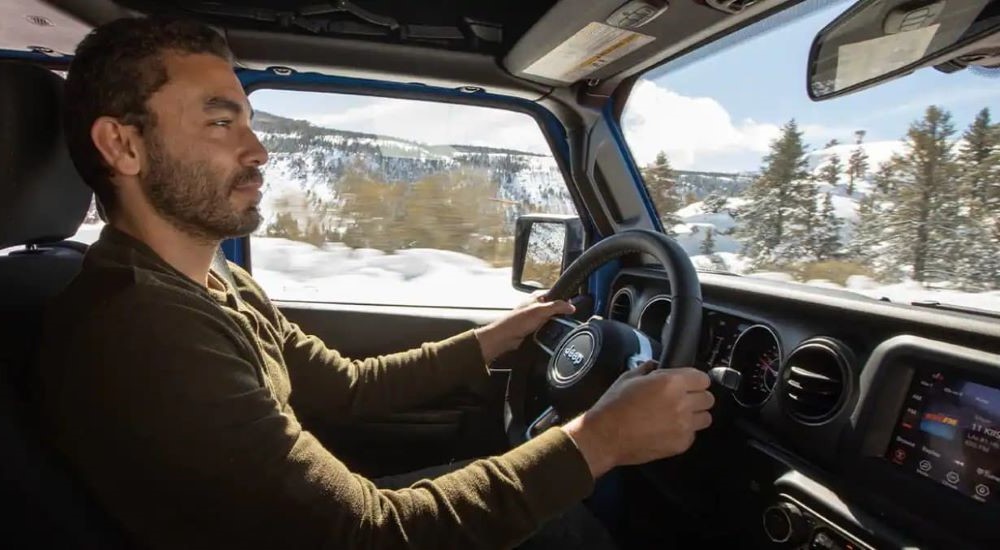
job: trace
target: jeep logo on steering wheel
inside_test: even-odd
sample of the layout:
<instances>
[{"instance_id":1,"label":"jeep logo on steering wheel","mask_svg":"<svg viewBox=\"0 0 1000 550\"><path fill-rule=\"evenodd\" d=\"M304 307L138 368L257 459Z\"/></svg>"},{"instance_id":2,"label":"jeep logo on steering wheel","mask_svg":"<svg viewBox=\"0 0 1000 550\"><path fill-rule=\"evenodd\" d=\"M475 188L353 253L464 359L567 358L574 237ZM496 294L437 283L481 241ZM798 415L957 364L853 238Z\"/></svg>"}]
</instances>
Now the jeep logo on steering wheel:
<instances>
[{"instance_id":1,"label":"jeep logo on steering wheel","mask_svg":"<svg viewBox=\"0 0 1000 550\"><path fill-rule=\"evenodd\" d=\"M575 366L579 366L584 360L584 355L577 350L574 345L570 345L565 348L563 352L564 356Z\"/></svg>"}]
</instances>

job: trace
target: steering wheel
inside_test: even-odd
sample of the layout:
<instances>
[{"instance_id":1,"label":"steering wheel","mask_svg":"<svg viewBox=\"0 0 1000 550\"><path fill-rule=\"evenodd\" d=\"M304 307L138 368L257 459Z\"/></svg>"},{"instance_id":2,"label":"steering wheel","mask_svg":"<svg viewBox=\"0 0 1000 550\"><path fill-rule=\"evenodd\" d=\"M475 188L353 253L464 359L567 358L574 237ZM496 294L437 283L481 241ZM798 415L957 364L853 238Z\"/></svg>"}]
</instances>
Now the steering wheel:
<instances>
[{"instance_id":1,"label":"steering wheel","mask_svg":"<svg viewBox=\"0 0 1000 550\"><path fill-rule=\"evenodd\" d=\"M568 267L545 295L547 300L570 300L584 281L597 269L609 261L628 254L643 253L651 255L661 263L669 279L671 312L657 341L622 322L593 317L584 322L565 316L554 317L526 340L524 346L536 346L547 358L543 394L549 403L540 415L528 422L525 408L530 389L535 368L515 368L511 370L504 412L505 428L511 445L518 445L551 427L564 422L593 405L625 369L633 369L650 359L659 358L660 369L693 365L701 332L702 304L701 287L693 264L677 242L663 234L647 230L629 230L604 239L588 249Z\"/></svg>"}]
</instances>

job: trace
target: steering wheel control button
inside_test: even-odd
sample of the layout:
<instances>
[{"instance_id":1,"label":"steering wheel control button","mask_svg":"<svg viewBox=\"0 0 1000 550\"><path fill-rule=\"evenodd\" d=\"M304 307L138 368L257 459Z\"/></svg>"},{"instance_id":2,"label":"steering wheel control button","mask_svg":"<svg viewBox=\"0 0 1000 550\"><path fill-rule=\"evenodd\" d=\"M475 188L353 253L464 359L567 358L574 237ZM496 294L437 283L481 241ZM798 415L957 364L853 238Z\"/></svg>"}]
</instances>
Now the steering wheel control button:
<instances>
[{"instance_id":1,"label":"steering wheel control button","mask_svg":"<svg viewBox=\"0 0 1000 550\"><path fill-rule=\"evenodd\" d=\"M534 339L536 344L544 350L550 356L554 354L554 349L558 346L562 339L577 327L579 323L558 317L553 317L535 332Z\"/></svg>"}]
</instances>

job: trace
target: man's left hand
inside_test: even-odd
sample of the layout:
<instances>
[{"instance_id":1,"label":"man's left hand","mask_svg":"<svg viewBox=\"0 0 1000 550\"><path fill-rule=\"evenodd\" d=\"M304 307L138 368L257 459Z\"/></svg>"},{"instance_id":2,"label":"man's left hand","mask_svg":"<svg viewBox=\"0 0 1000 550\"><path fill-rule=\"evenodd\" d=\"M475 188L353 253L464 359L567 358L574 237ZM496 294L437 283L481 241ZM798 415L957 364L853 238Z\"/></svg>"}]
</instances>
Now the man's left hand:
<instances>
[{"instance_id":1,"label":"man's left hand","mask_svg":"<svg viewBox=\"0 0 1000 550\"><path fill-rule=\"evenodd\" d=\"M540 293L535 295L533 299L518 307L502 318L475 331L480 344L485 362L489 363L505 352L516 349L527 336L533 333L554 315L571 315L575 310L574 306L565 301L559 300L550 302L545 300L544 294Z\"/></svg>"}]
</instances>

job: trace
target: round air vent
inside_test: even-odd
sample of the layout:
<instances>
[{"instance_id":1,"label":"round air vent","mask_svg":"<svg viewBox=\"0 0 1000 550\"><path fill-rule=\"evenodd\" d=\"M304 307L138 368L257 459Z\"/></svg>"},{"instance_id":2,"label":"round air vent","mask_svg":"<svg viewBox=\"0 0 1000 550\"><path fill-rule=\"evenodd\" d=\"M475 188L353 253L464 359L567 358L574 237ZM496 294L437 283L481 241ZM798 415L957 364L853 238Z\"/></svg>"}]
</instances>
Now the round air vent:
<instances>
[{"instance_id":1,"label":"round air vent","mask_svg":"<svg viewBox=\"0 0 1000 550\"><path fill-rule=\"evenodd\" d=\"M657 295L647 302L640 315L637 327L639 331L656 340L659 341L663 328L669 317L672 305L671 298L667 295Z\"/></svg>"},{"instance_id":2,"label":"round air vent","mask_svg":"<svg viewBox=\"0 0 1000 550\"><path fill-rule=\"evenodd\" d=\"M789 355L782 371L782 385L781 390L784 405L791 416L800 421L809 424L816 424L828 420L836 414L842 406L850 384L849 367L849 351L837 341L826 338L816 338L804 342Z\"/></svg>"},{"instance_id":3,"label":"round air vent","mask_svg":"<svg viewBox=\"0 0 1000 550\"><path fill-rule=\"evenodd\" d=\"M632 291L626 287L617 291L613 297L609 308L608 317L611 320L627 323L631 313L633 305L633 296Z\"/></svg>"}]
</instances>

